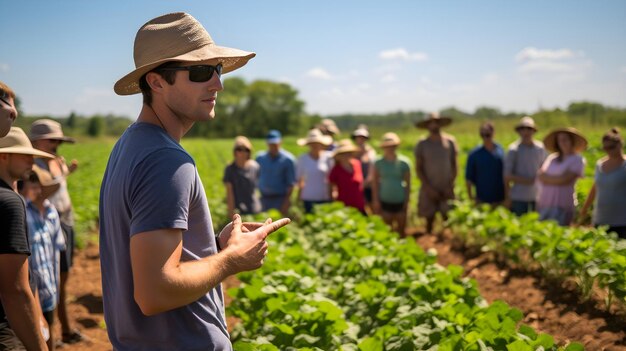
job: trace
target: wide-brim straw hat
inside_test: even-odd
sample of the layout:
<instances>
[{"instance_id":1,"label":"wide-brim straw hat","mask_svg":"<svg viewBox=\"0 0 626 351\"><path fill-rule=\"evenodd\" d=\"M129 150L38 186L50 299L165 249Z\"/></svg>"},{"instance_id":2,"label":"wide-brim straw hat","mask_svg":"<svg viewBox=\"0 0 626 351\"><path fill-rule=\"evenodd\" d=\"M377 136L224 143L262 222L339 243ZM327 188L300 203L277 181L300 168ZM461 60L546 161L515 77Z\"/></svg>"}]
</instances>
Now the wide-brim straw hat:
<instances>
[{"instance_id":1,"label":"wide-brim straw hat","mask_svg":"<svg viewBox=\"0 0 626 351\"><path fill-rule=\"evenodd\" d=\"M337 148L333 151L333 157L335 157L342 154L350 153L354 153L359 151L358 147L356 147L352 141L348 139L344 139L340 141L339 140Z\"/></svg>"},{"instance_id":2,"label":"wide-brim straw hat","mask_svg":"<svg viewBox=\"0 0 626 351\"><path fill-rule=\"evenodd\" d=\"M401 141L399 137L396 133L390 132L383 134L381 141L379 145L381 148L395 146L400 145Z\"/></svg>"},{"instance_id":3,"label":"wide-brim straw hat","mask_svg":"<svg viewBox=\"0 0 626 351\"><path fill-rule=\"evenodd\" d=\"M227 73L244 66L256 53L216 45L206 29L193 17L186 13L179 12L168 14L152 19L141 27L137 33L134 44L134 60L136 69L117 81L113 90L119 95L129 95L140 93L139 81L142 76L162 64L171 61L180 61L198 64L203 64L218 60L222 65L222 73Z\"/></svg>"},{"instance_id":4,"label":"wide-brim straw hat","mask_svg":"<svg viewBox=\"0 0 626 351\"><path fill-rule=\"evenodd\" d=\"M515 130L517 130L521 128L530 128L534 130L534 131L538 131L537 130L534 119L529 116L524 116L526 117L521 118L520 122L515 126Z\"/></svg>"},{"instance_id":5,"label":"wide-brim straw hat","mask_svg":"<svg viewBox=\"0 0 626 351\"><path fill-rule=\"evenodd\" d=\"M334 135L339 135L340 131L335 122L331 119L325 119L321 121L320 126L320 130L324 129L330 133Z\"/></svg>"},{"instance_id":6,"label":"wide-brim straw hat","mask_svg":"<svg viewBox=\"0 0 626 351\"><path fill-rule=\"evenodd\" d=\"M587 147L588 143L586 139L577 129L570 127L560 128L553 130L544 138L543 142L546 149L552 152L556 152L557 150L556 146L557 140L557 135L560 133L567 133L573 136L574 143L573 148L576 152L580 152L584 151Z\"/></svg>"},{"instance_id":7,"label":"wide-brim straw hat","mask_svg":"<svg viewBox=\"0 0 626 351\"><path fill-rule=\"evenodd\" d=\"M53 178L51 174L47 171L43 169L36 165L33 165L32 171L36 174L40 184L42 188L42 197L46 199L59 190L61 181L61 178Z\"/></svg>"},{"instance_id":8,"label":"wide-brim straw hat","mask_svg":"<svg viewBox=\"0 0 626 351\"><path fill-rule=\"evenodd\" d=\"M237 136L235 139L234 148L241 147L243 147L251 151L253 150L252 144L251 143L247 137L243 136Z\"/></svg>"},{"instance_id":9,"label":"wide-brim straw hat","mask_svg":"<svg viewBox=\"0 0 626 351\"><path fill-rule=\"evenodd\" d=\"M353 138L358 137L363 137L367 139L369 139L370 135L369 130L363 125L364 126L360 126L352 132L352 136Z\"/></svg>"},{"instance_id":10,"label":"wide-brim straw hat","mask_svg":"<svg viewBox=\"0 0 626 351\"><path fill-rule=\"evenodd\" d=\"M53 158L56 156L33 148L31 142L24 131L18 127L12 127L6 137L0 138L0 153L11 154L18 154L31 155L40 158Z\"/></svg>"},{"instance_id":11,"label":"wide-brim straw hat","mask_svg":"<svg viewBox=\"0 0 626 351\"><path fill-rule=\"evenodd\" d=\"M440 127L444 127L449 125L452 123L452 119L450 117L440 116L440 114L436 112L432 112L434 113L429 113L427 118L423 120L419 121L418 120L415 124L416 128L427 129L431 121L436 121L439 125Z\"/></svg>"},{"instance_id":12,"label":"wide-brim straw hat","mask_svg":"<svg viewBox=\"0 0 626 351\"><path fill-rule=\"evenodd\" d=\"M309 131L307 137L298 139L296 143L300 146L308 145L314 143L318 143L326 146L330 145L333 141L332 136L324 135L319 129L315 128Z\"/></svg>"},{"instance_id":13,"label":"wide-brim straw hat","mask_svg":"<svg viewBox=\"0 0 626 351\"><path fill-rule=\"evenodd\" d=\"M75 139L65 136L62 130L62 127L60 123L56 121L48 119L42 119L36 121L32 123L30 131L30 141L43 140L56 140L64 142L75 143Z\"/></svg>"}]
</instances>

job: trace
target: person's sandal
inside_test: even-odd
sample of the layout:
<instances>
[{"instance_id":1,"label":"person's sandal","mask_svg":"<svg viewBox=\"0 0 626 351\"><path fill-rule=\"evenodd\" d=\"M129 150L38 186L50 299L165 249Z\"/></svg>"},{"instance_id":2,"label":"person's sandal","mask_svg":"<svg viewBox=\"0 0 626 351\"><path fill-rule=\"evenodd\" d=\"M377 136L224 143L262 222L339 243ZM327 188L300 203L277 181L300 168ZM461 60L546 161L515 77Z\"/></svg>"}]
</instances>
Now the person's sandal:
<instances>
[{"instance_id":1,"label":"person's sandal","mask_svg":"<svg viewBox=\"0 0 626 351\"><path fill-rule=\"evenodd\" d=\"M62 339L63 343L69 344L73 344L84 341L87 341L88 339L87 337L80 333L80 331L76 329L75 329L68 333L63 333L62 335Z\"/></svg>"}]
</instances>

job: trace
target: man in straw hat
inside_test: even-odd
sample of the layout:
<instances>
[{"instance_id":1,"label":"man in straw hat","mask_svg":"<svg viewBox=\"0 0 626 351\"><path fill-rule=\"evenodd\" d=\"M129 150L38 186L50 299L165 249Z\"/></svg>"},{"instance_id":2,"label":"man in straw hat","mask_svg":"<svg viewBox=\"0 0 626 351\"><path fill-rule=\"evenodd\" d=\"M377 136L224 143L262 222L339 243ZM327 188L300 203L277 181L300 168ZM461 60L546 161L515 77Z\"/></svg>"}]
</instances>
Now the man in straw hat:
<instances>
[{"instance_id":1,"label":"man in straw hat","mask_svg":"<svg viewBox=\"0 0 626 351\"><path fill-rule=\"evenodd\" d=\"M422 129L427 129L429 134L418 142L414 149L416 173L421 183L418 198L418 216L426 218L426 233L432 233L436 214L439 212L445 222L449 208L449 201L455 199L454 190L455 181L457 174L457 158L458 148L455 139L451 135L441 132L441 128L452 123L450 118L441 116L435 112L429 114L427 119L417 122L416 127Z\"/></svg>"},{"instance_id":2,"label":"man in straw hat","mask_svg":"<svg viewBox=\"0 0 626 351\"><path fill-rule=\"evenodd\" d=\"M232 350L226 324L221 280L238 272L256 269L263 264L268 247L265 237L290 222L286 218L272 223L270 218L264 223L243 223L239 214L234 215L231 223L215 237L205 192L193 159L180 145L180 140L196 122L214 119L217 93L223 89L220 75L244 66L256 54L216 45L204 27L191 15L184 13L172 13L152 19L141 27L137 33L134 47L135 69L117 82L113 90L120 95L142 93L144 103L136 123L130 125L113 148L103 179L100 196L100 245L104 311L109 338L115 350L181 350L185 349Z\"/></svg>"},{"instance_id":3,"label":"man in straw hat","mask_svg":"<svg viewBox=\"0 0 626 351\"><path fill-rule=\"evenodd\" d=\"M576 206L575 185L576 181L584 176L585 160L581 153L587 148L587 139L575 128L568 127L554 129L543 140L546 149L552 152L546 159L538 172L537 177L541 187L537 202L537 207L541 220L555 220L562 226L569 226L574 219Z\"/></svg>"},{"instance_id":4,"label":"man in straw hat","mask_svg":"<svg viewBox=\"0 0 626 351\"><path fill-rule=\"evenodd\" d=\"M18 114L16 109L14 100L15 98L15 94L11 88L4 83L0 81L0 137L7 135L13 123L16 119Z\"/></svg>"},{"instance_id":5,"label":"man in straw hat","mask_svg":"<svg viewBox=\"0 0 626 351\"><path fill-rule=\"evenodd\" d=\"M48 350L41 332L41 310L36 301L33 292L36 288L36 283L32 274L29 275L28 257L31 253L29 245L25 203L21 196L16 191L16 181L24 177L32 168L34 157L41 157L52 158L53 156L33 148L28 138L21 128L12 127L6 136L0 139L0 233L0 295L0 346L7 349L16 350Z\"/></svg>"},{"instance_id":6,"label":"man in straw hat","mask_svg":"<svg viewBox=\"0 0 626 351\"><path fill-rule=\"evenodd\" d=\"M547 156L543 143L532 138L537 131L534 120L528 116L524 116L515 127L520 139L511 144L508 149L504 164L504 171L506 192L507 198L505 202L512 212L519 216L536 209L536 199L538 192L538 187L535 180L537 173Z\"/></svg>"},{"instance_id":7,"label":"man in straw hat","mask_svg":"<svg viewBox=\"0 0 626 351\"><path fill-rule=\"evenodd\" d=\"M329 136L334 139L340 135L340 131L336 124L334 120L326 118L322 120L317 127L323 134ZM327 147L327 150L332 151L338 146L333 140Z\"/></svg>"},{"instance_id":8,"label":"man in straw hat","mask_svg":"<svg viewBox=\"0 0 626 351\"><path fill-rule=\"evenodd\" d=\"M389 132L383 135L379 145L383 152L382 156L378 158L374 165L373 174L372 190L373 198L373 209L376 214L381 214L383 219L389 226L403 237L406 235L405 231L411 183L410 162L407 158L397 153L397 147L400 145L401 141L397 134Z\"/></svg>"},{"instance_id":9,"label":"man in straw hat","mask_svg":"<svg viewBox=\"0 0 626 351\"><path fill-rule=\"evenodd\" d=\"M318 129L314 128L309 131L306 138L297 139L298 146L308 146L309 151L303 154L298 158L296 168L296 176L298 183L298 199L303 201L305 212L310 213L315 205L330 202L332 198L328 181L328 175L332 166L332 154L325 149L332 143L332 137L325 135Z\"/></svg>"},{"instance_id":10,"label":"man in straw hat","mask_svg":"<svg viewBox=\"0 0 626 351\"><path fill-rule=\"evenodd\" d=\"M268 149L259 153L255 159L260 166L259 179L259 188L261 195L262 210L265 211L272 209L276 209L286 216L291 204L291 197L296 181L296 164L295 157L288 151L281 148L282 140L282 134L277 130L270 130L266 136L266 141Z\"/></svg>"},{"instance_id":11,"label":"man in straw hat","mask_svg":"<svg viewBox=\"0 0 626 351\"><path fill-rule=\"evenodd\" d=\"M63 342L71 344L86 340L79 330L71 327L67 309L66 288L71 272L75 247L74 214L70 196L67 185L67 177L78 169L78 163L75 159L68 165L63 157L58 154L58 147L64 143L75 143L73 138L65 136L60 123L49 119L41 119L32 123L30 131L30 138L33 145L36 149L52 154L56 157L52 159L38 159L34 162L42 169L50 173L54 179L59 181L60 188L51 195L49 199L59 213L62 229L65 236L65 249L61 252L60 265L60 278L58 315L61 326Z\"/></svg>"}]
</instances>

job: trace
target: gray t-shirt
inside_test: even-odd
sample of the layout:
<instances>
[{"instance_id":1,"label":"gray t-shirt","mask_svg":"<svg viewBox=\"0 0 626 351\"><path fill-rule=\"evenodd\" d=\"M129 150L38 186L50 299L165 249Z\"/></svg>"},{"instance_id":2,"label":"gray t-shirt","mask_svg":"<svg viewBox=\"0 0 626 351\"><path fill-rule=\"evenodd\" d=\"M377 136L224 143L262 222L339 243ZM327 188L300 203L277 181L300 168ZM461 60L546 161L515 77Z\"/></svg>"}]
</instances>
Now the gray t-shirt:
<instances>
[{"instance_id":1,"label":"gray t-shirt","mask_svg":"<svg viewBox=\"0 0 626 351\"><path fill-rule=\"evenodd\" d=\"M239 210L241 214L255 214L260 212L261 208L259 200L256 194L256 190L258 182L260 166L255 160L249 160L243 168L238 167L234 162L228 165L225 169L222 181L225 183L230 183L232 186L235 203L235 207Z\"/></svg>"},{"instance_id":2,"label":"gray t-shirt","mask_svg":"<svg viewBox=\"0 0 626 351\"><path fill-rule=\"evenodd\" d=\"M621 166L616 169L609 172L604 172L601 167L602 161L599 161L596 166L595 174L596 196L597 201L594 210L594 225L626 226L626 162L623 162Z\"/></svg>"},{"instance_id":3,"label":"gray t-shirt","mask_svg":"<svg viewBox=\"0 0 626 351\"><path fill-rule=\"evenodd\" d=\"M535 178L537 173L547 156L547 153L542 143L538 141L533 141L533 145L527 145L523 144L518 140L510 145L504 163L504 177L514 175L529 178ZM514 201L522 201L529 202L536 201L538 189L536 181L533 185L526 185L515 183L510 190L510 198Z\"/></svg>"},{"instance_id":4,"label":"gray t-shirt","mask_svg":"<svg viewBox=\"0 0 626 351\"><path fill-rule=\"evenodd\" d=\"M133 298L133 280L130 257L130 239L135 234L159 229L174 228L183 230L183 242L182 261L198 260L217 253L217 249L207 199L193 159L185 150L160 127L144 123L134 123L125 132L113 148L103 180L100 195L100 254L102 277L104 312L109 338L115 350L232 350L225 320L223 294L220 285L193 303L149 317L143 314Z\"/></svg>"}]
</instances>

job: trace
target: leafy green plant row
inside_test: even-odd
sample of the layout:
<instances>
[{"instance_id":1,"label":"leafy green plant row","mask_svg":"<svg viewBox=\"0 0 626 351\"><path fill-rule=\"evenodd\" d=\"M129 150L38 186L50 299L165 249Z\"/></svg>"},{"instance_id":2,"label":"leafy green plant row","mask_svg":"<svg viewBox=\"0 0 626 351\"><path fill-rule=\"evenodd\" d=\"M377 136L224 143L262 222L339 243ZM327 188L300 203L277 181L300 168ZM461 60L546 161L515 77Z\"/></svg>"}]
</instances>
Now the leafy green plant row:
<instances>
[{"instance_id":1,"label":"leafy green plant row","mask_svg":"<svg viewBox=\"0 0 626 351\"><path fill-rule=\"evenodd\" d=\"M579 227L562 227L552 221L539 221L538 213L529 213L519 218L503 208L491 209L487 206L477 207L467 202L457 202L455 207L449 214L448 222L456 236L460 238L469 246L481 246L483 250L491 250L503 256L507 260L526 268L530 268L538 264L547 278L561 280L575 278L583 298L588 299L592 294L594 285L606 291L607 310L615 299L623 309L626 304L626 240L620 240L615 233L607 233L603 228Z\"/></svg>"},{"instance_id":2,"label":"leafy green plant row","mask_svg":"<svg viewBox=\"0 0 626 351\"><path fill-rule=\"evenodd\" d=\"M582 344L573 343L565 347L558 347L550 335L535 332L531 327L519 324L523 317L521 312L500 301L488 305L478 292L475 281L462 277L462 268L458 266L440 267L434 254L425 252L413 241L400 240L379 218L366 217L340 204L318 206L315 214L307 215L301 226L292 225L270 236L270 255L261 270L240 274L241 285L228 291L235 298L227 311L241 320L232 334L235 350L491 350L583 350Z\"/></svg>"}]
</instances>

